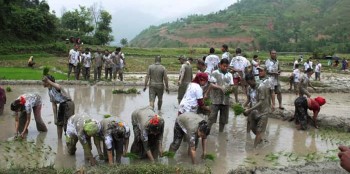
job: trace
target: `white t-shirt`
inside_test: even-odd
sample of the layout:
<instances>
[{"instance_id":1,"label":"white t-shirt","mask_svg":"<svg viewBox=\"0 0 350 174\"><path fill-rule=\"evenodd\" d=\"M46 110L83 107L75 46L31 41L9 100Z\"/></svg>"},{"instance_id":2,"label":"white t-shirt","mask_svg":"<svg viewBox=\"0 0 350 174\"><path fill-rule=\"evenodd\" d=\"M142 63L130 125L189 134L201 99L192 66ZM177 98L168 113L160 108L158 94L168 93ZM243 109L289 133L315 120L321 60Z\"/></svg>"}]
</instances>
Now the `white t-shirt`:
<instances>
[{"instance_id":1,"label":"white t-shirt","mask_svg":"<svg viewBox=\"0 0 350 174\"><path fill-rule=\"evenodd\" d=\"M232 59L229 66L235 68L233 69L238 69L242 71L243 75L244 75L244 71L246 67L250 66L250 62L244 57L240 55L238 55ZM239 74L237 72L233 74L234 79L235 78L238 77Z\"/></svg>"},{"instance_id":2,"label":"white t-shirt","mask_svg":"<svg viewBox=\"0 0 350 174\"><path fill-rule=\"evenodd\" d=\"M178 112L182 113L188 112L192 112L196 113L198 108L198 104L197 100L203 98L203 91L199 84L191 82L188 86L183 98L180 103Z\"/></svg>"},{"instance_id":3,"label":"white t-shirt","mask_svg":"<svg viewBox=\"0 0 350 174\"><path fill-rule=\"evenodd\" d=\"M73 66L77 66L77 65L79 61L79 51L75 51L74 49L71 49L69 53L69 63L75 65Z\"/></svg>"},{"instance_id":4,"label":"white t-shirt","mask_svg":"<svg viewBox=\"0 0 350 174\"><path fill-rule=\"evenodd\" d=\"M253 62L251 62L253 66L253 71L254 75L255 75L259 74L259 72L257 68L259 65L259 63L257 61L253 60L251 61Z\"/></svg>"},{"instance_id":5,"label":"white t-shirt","mask_svg":"<svg viewBox=\"0 0 350 174\"><path fill-rule=\"evenodd\" d=\"M294 82L298 83L299 81L300 83L300 70L298 69L294 69L293 72L294 78Z\"/></svg>"},{"instance_id":6,"label":"white t-shirt","mask_svg":"<svg viewBox=\"0 0 350 174\"><path fill-rule=\"evenodd\" d=\"M316 64L315 68L315 72L320 72L322 65L323 64L319 63L317 64Z\"/></svg>"},{"instance_id":7,"label":"white t-shirt","mask_svg":"<svg viewBox=\"0 0 350 174\"><path fill-rule=\"evenodd\" d=\"M82 57L84 61L83 63L85 68L86 67L87 68L91 66L91 54L89 51L88 54L84 53L83 52Z\"/></svg>"},{"instance_id":8,"label":"white t-shirt","mask_svg":"<svg viewBox=\"0 0 350 174\"><path fill-rule=\"evenodd\" d=\"M208 55L205 60L205 63L207 67L206 72L210 72L210 73L216 69L220 61L219 57L216 55L210 54L212 55Z\"/></svg>"},{"instance_id":9,"label":"white t-shirt","mask_svg":"<svg viewBox=\"0 0 350 174\"><path fill-rule=\"evenodd\" d=\"M222 55L222 59L226 59L230 61L230 53L228 52L224 52Z\"/></svg>"},{"instance_id":10,"label":"white t-shirt","mask_svg":"<svg viewBox=\"0 0 350 174\"><path fill-rule=\"evenodd\" d=\"M299 64L298 60L295 60L294 64L293 65L293 70L294 70L296 65Z\"/></svg>"}]
</instances>

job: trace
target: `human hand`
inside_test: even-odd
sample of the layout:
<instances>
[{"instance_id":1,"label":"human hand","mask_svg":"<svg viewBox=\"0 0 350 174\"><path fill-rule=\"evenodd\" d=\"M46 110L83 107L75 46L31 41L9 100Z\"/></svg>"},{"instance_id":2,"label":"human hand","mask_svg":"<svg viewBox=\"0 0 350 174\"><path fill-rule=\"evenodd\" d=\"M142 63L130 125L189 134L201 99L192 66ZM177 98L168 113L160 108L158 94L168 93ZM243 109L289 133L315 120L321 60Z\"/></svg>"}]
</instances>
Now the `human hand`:
<instances>
[{"instance_id":1,"label":"human hand","mask_svg":"<svg viewBox=\"0 0 350 174\"><path fill-rule=\"evenodd\" d=\"M340 160L340 164L342 168L343 168L347 171L350 172L350 151L348 147L343 146L339 146L339 148L341 152L338 153L338 156Z\"/></svg>"},{"instance_id":2,"label":"human hand","mask_svg":"<svg viewBox=\"0 0 350 174\"><path fill-rule=\"evenodd\" d=\"M25 136L25 132L24 130L21 134L21 138L24 138Z\"/></svg>"}]
</instances>

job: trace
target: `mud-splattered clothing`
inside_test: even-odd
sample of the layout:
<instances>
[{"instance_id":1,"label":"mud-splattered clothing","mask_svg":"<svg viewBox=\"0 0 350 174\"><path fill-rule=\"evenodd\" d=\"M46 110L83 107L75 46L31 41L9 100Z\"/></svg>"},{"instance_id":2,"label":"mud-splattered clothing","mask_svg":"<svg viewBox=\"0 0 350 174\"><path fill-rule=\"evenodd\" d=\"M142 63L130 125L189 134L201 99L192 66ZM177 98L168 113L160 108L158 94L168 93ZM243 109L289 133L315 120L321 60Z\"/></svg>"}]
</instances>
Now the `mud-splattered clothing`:
<instances>
[{"instance_id":1,"label":"mud-splattered clothing","mask_svg":"<svg viewBox=\"0 0 350 174\"><path fill-rule=\"evenodd\" d=\"M229 52L224 52L222 55L221 59L227 59L230 63L231 61L231 57Z\"/></svg>"},{"instance_id":2,"label":"mud-splattered clothing","mask_svg":"<svg viewBox=\"0 0 350 174\"><path fill-rule=\"evenodd\" d=\"M257 89L257 98L258 102L262 102L260 106L257 109L259 113L259 115L263 115L268 114L272 112L271 107L272 106L271 99L271 94L270 90L271 82L270 83L269 79L263 79L259 85L259 86Z\"/></svg>"},{"instance_id":3,"label":"mud-splattered clothing","mask_svg":"<svg viewBox=\"0 0 350 174\"><path fill-rule=\"evenodd\" d=\"M258 102L257 93L257 89L250 86L249 86L247 90L247 95L248 95L250 100L249 103L249 107L253 107Z\"/></svg>"},{"instance_id":4,"label":"mud-splattered clothing","mask_svg":"<svg viewBox=\"0 0 350 174\"><path fill-rule=\"evenodd\" d=\"M164 83L167 88L168 86L168 81L167 72L164 66L163 66L158 62L154 64L149 66L148 69L146 77L146 79L149 79L149 100L150 102L154 102L157 95L158 99L158 102L163 100L162 99L164 91Z\"/></svg>"},{"instance_id":5,"label":"mud-splattered clothing","mask_svg":"<svg viewBox=\"0 0 350 174\"><path fill-rule=\"evenodd\" d=\"M4 106L6 103L6 93L4 89L4 87L3 89L0 85L0 115L2 115L3 114Z\"/></svg>"},{"instance_id":6,"label":"mud-splattered clothing","mask_svg":"<svg viewBox=\"0 0 350 174\"><path fill-rule=\"evenodd\" d=\"M79 62L79 56L80 52L73 49L72 48L69 52L69 63L75 66L77 66Z\"/></svg>"},{"instance_id":7,"label":"mud-splattered clothing","mask_svg":"<svg viewBox=\"0 0 350 174\"><path fill-rule=\"evenodd\" d=\"M215 70L212 74L210 79L208 80L212 83L214 83L220 86L225 88L229 88L234 84L233 81L232 74L229 72L224 73L219 70ZM212 104L218 104L229 105L229 99L230 99L229 95L224 94L224 93L222 90L218 89L214 89L210 91L210 97L212 101Z\"/></svg>"},{"instance_id":8,"label":"mud-splattered clothing","mask_svg":"<svg viewBox=\"0 0 350 174\"><path fill-rule=\"evenodd\" d=\"M153 111L151 107L148 107L144 108L135 110L132 114L132 122L134 134L134 141L131 147L131 152L137 154L141 157L145 157L148 150L152 152L154 158L158 157L159 146L163 139L164 126L164 122L163 118L159 117L159 134L156 135L150 134L148 127L150 124L150 120L156 115L154 111Z\"/></svg>"},{"instance_id":9,"label":"mud-splattered clothing","mask_svg":"<svg viewBox=\"0 0 350 174\"><path fill-rule=\"evenodd\" d=\"M182 139L185 137L185 138L189 144L190 147L195 147L196 149L198 145L198 141L199 137L197 132L198 130L198 125L201 121L205 120L202 117L197 114L191 112L187 112L187 113L182 114L177 117L174 128L174 137L173 141L170 146L170 150L173 151L177 151L181 144Z\"/></svg>"},{"instance_id":10,"label":"mud-splattered clothing","mask_svg":"<svg viewBox=\"0 0 350 174\"><path fill-rule=\"evenodd\" d=\"M198 108L198 99L202 99L203 97L203 93L202 89L199 84L193 82L189 84L185 94L179 105L179 109L178 111L179 113L192 112L196 113Z\"/></svg>"},{"instance_id":11,"label":"mud-splattered clothing","mask_svg":"<svg viewBox=\"0 0 350 174\"><path fill-rule=\"evenodd\" d=\"M103 61L103 57L101 56L104 56L100 53L96 52L95 54L94 52L94 80L101 79L102 67Z\"/></svg>"},{"instance_id":12,"label":"mud-splattered clothing","mask_svg":"<svg viewBox=\"0 0 350 174\"><path fill-rule=\"evenodd\" d=\"M53 87L50 87L48 91L49 96L50 98L50 102L51 102L57 105L58 104L59 104L57 113L57 117L54 118L54 123L58 126L64 126L64 130L66 130L67 120L73 115L74 115L75 106L74 103L64 89L64 88L61 87L60 91Z\"/></svg>"},{"instance_id":13,"label":"mud-splattered clothing","mask_svg":"<svg viewBox=\"0 0 350 174\"><path fill-rule=\"evenodd\" d=\"M232 58L232 59L229 66L234 68L235 69L241 70L242 71L233 73L233 78L237 78L240 77L242 81L243 79L244 81L246 70L246 68L250 66L250 62L244 57L240 55L235 56L237 57Z\"/></svg>"},{"instance_id":14,"label":"mud-splattered clothing","mask_svg":"<svg viewBox=\"0 0 350 174\"><path fill-rule=\"evenodd\" d=\"M185 93L189 83L191 83L193 77L192 70L192 66L186 63L184 64L182 64L180 71L180 84L178 90L178 96L177 98L180 102L184 96Z\"/></svg>"},{"instance_id":15,"label":"mud-splattered clothing","mask_svg":"<svg viewBox=\"0 0 350 174\"><path fill-rule=\"evenodd\" d=\"M281 70L279 62L276 58L275 60L271 58L266 60L265 65L267 68L268 77L272 83L271 90L275 90L275 93L280 93L281 91L281 89L279 79L279 75L273 74L269 74L272 73L277 73Z\"/></svg>"},{"instance_id":16,"label":"mud-splattered clothing","mask_svg":"<svg viewBox=\"0 0 350 174\"><path fill-rule=\"evenodd\" d=\"M68 119L66 135L67 140L66 140L68 151L72 156L75 153L76 149L76 144L79 140L84 149L84 153L85 157L92 157L91 148L92 150L91 143L91 137L86 134L84 130L84 125L86 121L91 119L92 118L88 116L83 114L77 114L73 116L72 116ZM99 129L98 132L101 132L101 126L98 122ZM94 138L98 138L98 134L94 135Z\"/></svg>"},{"instance_id":17,"label":"mud-splattered clothing","mask_svg":"<svg viewBox=\"0 0 350 174\"><path fill-rule=\"evenodd\" d=\"M128 125L125 122L118 118L114 117L110 117L110 118L103 119L100 123L101 124L101 128L102 134L104 141L105 144L107 149L110 150L112 147L113 143L112 128L113 126L117 126L122 125L120 126L124 127L125 131L123 139L128 139L130 135L130 129Z\"/></svg>"},{"instance_id":18,"label":"mud-splattered clothing","mask_svg":"<svg viewBox=\"0 0 350 174\"><path fill-rule=\"evenodd\" d=\"M306 75L308 74L304 74L300 76L299 90L299 94L301 95L305 95L310 96L312 95L308 92L307 88L310 82L310 80L308 76Z\"/></svg>"},{"instance_id":19,"label":"mud-splattered clothing","mask_svg":"<svg viewBox=\"0 0 350 174\"><path fill-rule=\"evenodd\" d=\"M308 106L307 98L305 97L301 97L299 96L294 102L295 107L295 111L294 115L295 121L296 124L300 124L302 129L305 130L307 129L307 120L309 116L307 112Z\"/></svg>"},{"instance_id":20,"label":"mud-splattered clothing","mask_svg":"<svg viewBox=\"0 0 350 174\"><path fill-rule=\"evenodd\" d=\"M220 60L218 56L213 54L211 54L207 56L205 60L205 65L206 63L207 68L205 72L211 73L218 68L218 63L219 65Z\"/></svg>"}]
</instances>

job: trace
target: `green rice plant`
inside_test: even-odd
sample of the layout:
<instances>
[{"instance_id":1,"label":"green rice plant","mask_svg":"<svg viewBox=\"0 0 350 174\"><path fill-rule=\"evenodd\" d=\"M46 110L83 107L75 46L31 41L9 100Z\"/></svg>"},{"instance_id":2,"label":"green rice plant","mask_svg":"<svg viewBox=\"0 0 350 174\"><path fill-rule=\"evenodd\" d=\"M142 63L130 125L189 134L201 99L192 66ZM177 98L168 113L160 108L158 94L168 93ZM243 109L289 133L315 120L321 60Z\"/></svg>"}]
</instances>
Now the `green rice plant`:
<instances>
[{"instance_id":1,"label":"green rice plant","mask_svg":"<svg viewBox=\"0 0 350 174\"><path fill-rule=\"evenodd\" d=\"M49 74L49 72L50 68L47 66L46 65L43 69L43 74L44 76Z\"/></svg>"},{"instance_id":2,"label":"green rice plant","mask_svg":"<svg viewBox=\"0 0 350 174\"><path fill-rule=\"evenodd\" d=\"M212 103L210 98L206 98L204 101L205 106L210 106Z\"/></svg>"},{"instance_id":3,"label":"green rice plant","mask_svg":"<svg viewBox=\"0 0 350 174\"><path fill-rule=\"evenodd\" d=\"M215 160L215 155L211 154L206 154L204 157L204 159L207 159L213 161Z\"/></svg>"},{"instance_id":4,"label":"green rice plant","mask_svg":"<svg viewBox=\"0 0 350 174\"><path fill-rule=\"evenodd\" d=\"M126 94L137 94L139 91L135 88L130 88L126 90Z\"/></svg>"},{"instance_id":5,"label":"green rice plant","mask_svg":"<svg viewBox=\"0 0 350 174\"><path fill-rule=\"evenodd\" d=\"M12 88L8 86L6 88L6 92L12 92Z\"/></svg>"},{"instance_id":6,"label":"green rice plant","mask_svg":"<svg viewBox=\"0 0 350 174\"><path fill-rule=\"evenodd\" d=\"M112 116L110 114L106 114L105 113L104 118L110 118Z\"/></svg>"},{"instance_id":7,"label":"green rice plant","mask_svg":"<svg viewBox=\"0 0 350 174\"><path fill-rule=\"evenodd\" d=\"M119 90L117 89L118 90L113 90L112 93L115 94L121 94L125 92L123 90Z\"/></svg>"},{"instance_id":8,"label":"green rice plant","mask_svg":"<svg viewBox=\"0 0 350 174\"><path fill-rule=\"evenodd\" d=\"M267 154L265 157L265 161L266 160L270 162L275 162L279 159L279 155L274 153L269 153L271 154Z\"/></svg>"},{"instance_id":9,"label":"green rice plant","mask_svg":"<svg viewBox=\"0 0 350 174\"><path fill-rule=\"evenodd\" d=\"M175 152L164 151L163 154L163 156L170 158L174 158L175 156Z\"/></svg>"},{"instance_id":10,"label":"green rice plant","mask_svg":"<svg viewBox=\"0 0 350 174\"><path fill-rule=\"evenodd\" d=\"M121 89L117 89L112 91L113 94L140 94L140 92L135 88L130 88L126 90Z\"/></svg>"},{"instance_id":11,"label":"green rice plant","mask_svg":"<svg viewBox=\"0 0 350 174\"><path fill-rule=\"evenodd\" d=\"M133 153L129 152L131 153L126 153L126 157L128 157L130 159L139 159L140 158L137 154Z\"/></svg>"},{"instance_id":12,"label":"green rice plant","mask_svg":"<svg viewBox=\"0 0 350 174\"><path fill-rule=\"evenodd\" d=\"M235 116L237 116L243 113L244 111L244 109L241 104L237 103L236 103L232 105L232 108L234 112Z\"/></svg>"}]
</instances>

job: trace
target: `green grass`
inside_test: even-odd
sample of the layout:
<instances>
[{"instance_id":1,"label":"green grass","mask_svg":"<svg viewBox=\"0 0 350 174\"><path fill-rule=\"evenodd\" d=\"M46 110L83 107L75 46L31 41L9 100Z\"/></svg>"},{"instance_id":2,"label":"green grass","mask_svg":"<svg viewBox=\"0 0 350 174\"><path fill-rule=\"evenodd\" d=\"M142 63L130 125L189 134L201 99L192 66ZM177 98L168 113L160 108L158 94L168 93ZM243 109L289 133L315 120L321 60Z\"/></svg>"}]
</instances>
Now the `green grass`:
<instances>
[{"instance_id":1,"label":"green grass","mask_svg":"<svg viewBox=\"0 0 350 174\"><path fill-rule=\"evenodd\" d=\"M38 68L33 69L29 68L24 68L6 67L0 67L0 79L7 80L7 79L14 80L41 80L43 75L42 76L43 72L42 69L36 69ZM55 77L56 81L57 79L60 80L67 79L67 76L64 74L52 72L49 74L51 74Z\"/></svg>"}]
</instances>

